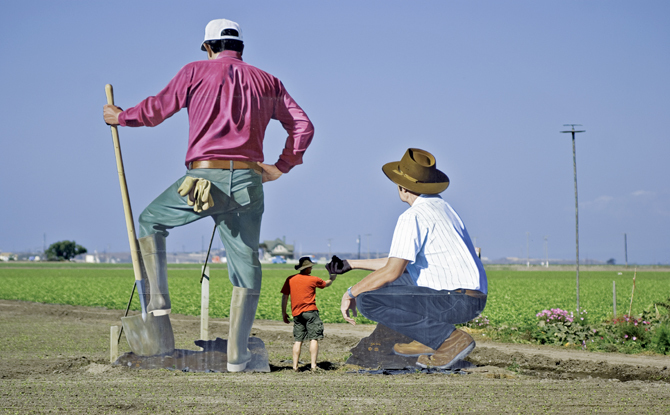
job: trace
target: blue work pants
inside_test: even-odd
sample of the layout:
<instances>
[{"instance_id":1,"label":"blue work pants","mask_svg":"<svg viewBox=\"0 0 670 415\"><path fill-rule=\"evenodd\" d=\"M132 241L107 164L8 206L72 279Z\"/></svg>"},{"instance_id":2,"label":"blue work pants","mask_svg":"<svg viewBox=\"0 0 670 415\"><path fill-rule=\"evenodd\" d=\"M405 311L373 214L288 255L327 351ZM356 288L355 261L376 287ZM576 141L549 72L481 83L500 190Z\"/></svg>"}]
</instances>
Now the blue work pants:
<instances>
[{"instance_id":1,"label":"blue work pants","mask_svg":"<svg viewBox=\"0 0 670 415\"><path fill-rule=\"evenodd\" d=\"M455 324L465 323L479 316L484 309L486 302L486 297L478 298L467 295L461 290L435 290L430 288L410 285L390 285L374 291L369 291L361 294L356 298L357 308L366 318L378 322L435 350L450 336L455 329Z\"/></svg>"}]
</instances>

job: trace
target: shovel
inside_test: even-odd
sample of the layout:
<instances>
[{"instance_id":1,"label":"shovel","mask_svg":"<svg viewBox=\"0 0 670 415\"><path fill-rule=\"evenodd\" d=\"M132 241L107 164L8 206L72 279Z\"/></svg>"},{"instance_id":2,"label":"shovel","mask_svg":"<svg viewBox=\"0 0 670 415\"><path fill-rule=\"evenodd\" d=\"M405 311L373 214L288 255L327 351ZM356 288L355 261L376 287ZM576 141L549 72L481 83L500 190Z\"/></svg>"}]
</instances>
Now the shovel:
<instances>
[{"instance_id":1,"label":"shovel","mask_svg":"<svg viewBox=\"0 0 670 415\"><path fill-rule=\"evenodd\" d=\"M174 338L169 315L154 316L153 313L148 313L145 321L141 315L121 318L123 327L125 329L127 341L133 353L139 356L152 356L157 355L172 354L175 348Z\"/></svg>"},{"instance_id":2,"label":"shovel","mask_svg":"<svg viewBox=\"0 0 670 415\"><path fill-rule=\"evenodd\" d=\"M139 246L136 236L133 217L125 175L117 127L112 124L111 129L122 196L125 218L129 241L135 281L135 286L133 290L137 289L141 307L141 315L122 318L122 322L130 348L136 354L142 356L170 353L174 350L174 337L168 314L157 317L147 313L147 306L146 277L143 278L143 268L139 252ZM105 87L108 104L114 105L113 88L108 83Z\"/></svg>"}]
</instances>

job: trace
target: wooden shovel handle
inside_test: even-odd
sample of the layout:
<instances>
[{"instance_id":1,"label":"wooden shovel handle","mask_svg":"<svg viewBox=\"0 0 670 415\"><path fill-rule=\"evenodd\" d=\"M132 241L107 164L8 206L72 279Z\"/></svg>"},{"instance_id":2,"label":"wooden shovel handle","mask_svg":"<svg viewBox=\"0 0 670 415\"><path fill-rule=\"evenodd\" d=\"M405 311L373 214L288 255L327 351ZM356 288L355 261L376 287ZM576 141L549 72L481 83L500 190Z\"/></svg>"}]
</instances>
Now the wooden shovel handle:
<instances>
[{"instance_id":1,"label":"wooden shovel handle","mask_svg":"<svg viewBox=\"0 0 670 415\"><path fill-rule=\"evenodd\" d=\"M111 129L116 159L117 168L123 203L126 224L135 279L139 281L142 277L141 266L138 252L139 248L135 230L132 211L129 196L125 175L117 126L112 125ZM111 84L106 84L105 89L108 104L114 105L113 89Z\"/></svg>"}]
</instances>

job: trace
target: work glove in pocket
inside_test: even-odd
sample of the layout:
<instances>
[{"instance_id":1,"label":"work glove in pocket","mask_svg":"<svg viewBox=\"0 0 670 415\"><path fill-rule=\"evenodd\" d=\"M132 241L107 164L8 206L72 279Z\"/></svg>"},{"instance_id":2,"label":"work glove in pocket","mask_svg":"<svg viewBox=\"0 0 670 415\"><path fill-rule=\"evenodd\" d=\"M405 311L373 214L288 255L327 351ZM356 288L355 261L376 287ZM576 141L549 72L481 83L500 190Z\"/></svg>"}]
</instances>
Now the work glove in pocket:
<instances>
[{"instance_id":1,"label":"work glove in pocket","mask_svg":"<svg viewBox=\"0 0 670 415\"><path fill-rule=\"evenodd\" d=\"M182 196L187 196L187 203L189 206L193 206L195 212L198 213L208 209L214 206L213 198L210 193L211 189L211 182L205 179L186 176L184 180L178 189L178 193Z\"/></svg>"},{"instance_id":2,"label":"work glove in pocket","mask_svg":"<svg viewBox=\"0 0 670 415\"><path fill-rule=\"evenodd\" d=\"M198 213L208 209L214 205L213 199L210 193L211 189L211 181L204 179L199 179L194 187L194 198L194 211Z\"/></svg>"}]
</instances>

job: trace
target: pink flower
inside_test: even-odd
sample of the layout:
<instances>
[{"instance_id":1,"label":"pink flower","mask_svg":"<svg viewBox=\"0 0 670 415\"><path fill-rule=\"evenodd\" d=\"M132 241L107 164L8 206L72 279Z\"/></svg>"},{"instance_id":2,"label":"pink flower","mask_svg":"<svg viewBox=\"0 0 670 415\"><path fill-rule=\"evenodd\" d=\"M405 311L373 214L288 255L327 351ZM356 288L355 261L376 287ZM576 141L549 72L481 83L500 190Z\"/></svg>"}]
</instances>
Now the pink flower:
<instances>
[{"instance_id":1,"label":"pink flower","mask_svg":"<svg viewBox=\"0 0 670 415\"><path fill-rule=\"evenodd\" d=\"M635 335L632 339L633 339L634 342L636 339Z\"/></svg>"},{"instance_id":2,"label":"pink flower","mask_svg":"<svg viewBox=\"0 0 670 415\"><path fill-rule=\"evenodd\" d=\"M624 337L624 338L628 338L628 337L627 333Z\"/></svg>"}]
</instances>

